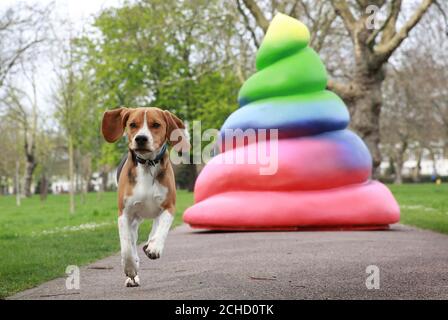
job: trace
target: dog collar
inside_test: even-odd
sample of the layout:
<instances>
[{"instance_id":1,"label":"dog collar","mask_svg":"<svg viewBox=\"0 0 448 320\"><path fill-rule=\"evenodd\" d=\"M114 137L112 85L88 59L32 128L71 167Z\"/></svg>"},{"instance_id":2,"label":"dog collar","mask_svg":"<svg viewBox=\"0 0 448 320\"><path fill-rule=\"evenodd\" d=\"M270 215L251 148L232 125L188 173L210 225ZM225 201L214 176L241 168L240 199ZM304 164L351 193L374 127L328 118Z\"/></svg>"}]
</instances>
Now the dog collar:
<instances>
[{"instance_id":1,"label":"dog collar","mask_svg":"<svg viewBox=\"0 0 448 320\"><path fill-rule=\"evenodd\" d=\"M152 159L144 159L135 154L135 158L137 162L143 165L151 166L155 166L156 164L160 162L163 157L165 153L167 148L167 144L165 143L162 147L160 151L157 155L155 159L151 160Z\"/></svg>"}]
</instances>

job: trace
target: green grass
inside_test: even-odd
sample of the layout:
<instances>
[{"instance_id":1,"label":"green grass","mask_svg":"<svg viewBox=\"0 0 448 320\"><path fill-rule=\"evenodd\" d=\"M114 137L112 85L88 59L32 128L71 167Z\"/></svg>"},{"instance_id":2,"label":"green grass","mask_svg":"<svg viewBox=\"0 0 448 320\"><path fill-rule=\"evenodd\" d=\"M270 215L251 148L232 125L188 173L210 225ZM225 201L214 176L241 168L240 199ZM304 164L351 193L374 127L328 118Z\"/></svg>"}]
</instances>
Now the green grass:
<instances>
[{"instance_id":1,"label":"green grass","mask_svg":"<svg viewBox=\"0 0 448 320\"><path fill-rule=\"evenodd\" d=\"M50 195L46 202L40 202L39 198L23 199L21 207L16 207L14 196L0 197L0 298L36 285L64 274L67 265L83 265L119 251L119 243L117 225L116 192L104 193L99 199L96 193L87 194L86 204L81 205L79 198L76 215L68 214L68 195ZM407 224L448 234L448 185L421 184L411 185L389 186L401 205L401 223ZM174 225L180 225L183 211L193 202L193 194L178 190L178 207ZM145 241L150 229L150 221L145 221L140 228L139 241ZM76 230L76 227L94 222L98 228L86 230Z\"/></svg>"},{"instance_id":2,"label":"green grass","mask_svg":"<svg viewBox=\"0 0 448 320\"><path fill-rule=\"evenodd\" d=\"M389 185L389 187L399 203L401 210L401 223L435 231L448 234L448 184L446 183L439 185L429 184L415 184L393 185Z\"/></svg>"},{"instance_id":3,"label":"green grass","mask_svg":"<svg viewBox=\"0 0 448 320\"><path fill-rule=\"evenodd\" d=\"M83 265L119 251L119 242L117 226L117 200L115 192L103 193L100 198L96 193L88 193L85 204L79 204L81 199L77 198L77 209L75 215L70 215L68 211L68 195L50 195L45 202L41 202L36 195L29 199L23 199L20 207L16 206L14 196L0 197L0 299L43 282L65 274L65 268L69 265ZM183 211L193 202L193 194L183 191L177 191L177 211L173 226L181 224ZM139 238L141 242L146 240L150 230L151 222L146 220L140 227ZM84 226L84 230L78 230L78 226ZM93 225L97 227L85 230Z\"/></svg>"}]
</instances>

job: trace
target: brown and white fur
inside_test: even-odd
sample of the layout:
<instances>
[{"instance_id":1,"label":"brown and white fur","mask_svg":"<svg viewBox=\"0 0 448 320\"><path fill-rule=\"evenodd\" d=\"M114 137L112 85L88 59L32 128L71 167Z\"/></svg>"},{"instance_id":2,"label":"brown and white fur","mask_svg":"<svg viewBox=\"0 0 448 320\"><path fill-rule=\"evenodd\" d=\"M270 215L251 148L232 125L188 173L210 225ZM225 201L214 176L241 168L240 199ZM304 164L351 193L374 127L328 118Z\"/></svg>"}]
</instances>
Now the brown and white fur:
<instances>
[{"instance_id":1,"label":"brown and white fur","mask_svg":"<svg viewBox=\"0 0 448 320\"><path fill-rule=\"evenodd\" d=\"M122 108L105 111L102 122L102 133L107 142L115 142L126 132L128 140L128 155L118 178L118 223L121 249L122 263L126 277L125 285L129 287L139 286L140 282L138 275L139 267L139 260L137 249L138 228L143 219L154 219L151 231L147 242L143 248L146 255L151 259L158 259L162 254L166 238L174 218L176 197L175 181L172 166L169 160L169 154L167 150L160 161L153 166L137 162L135 158L154 160L160 152L165 143L171 143L176 151L189 149L188 136L183 122L172 113L156 108Z\"/></svg>"}]
</instances>

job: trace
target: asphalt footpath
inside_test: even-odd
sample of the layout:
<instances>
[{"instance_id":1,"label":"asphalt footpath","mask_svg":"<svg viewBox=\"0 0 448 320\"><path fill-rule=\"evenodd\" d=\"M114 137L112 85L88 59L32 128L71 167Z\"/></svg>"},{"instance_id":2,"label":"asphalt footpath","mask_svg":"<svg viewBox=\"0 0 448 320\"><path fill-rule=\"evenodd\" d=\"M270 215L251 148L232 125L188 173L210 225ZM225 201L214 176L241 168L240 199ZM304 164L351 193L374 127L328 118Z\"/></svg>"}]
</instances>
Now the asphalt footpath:
<instances>
[{"instance_id":1,"label":"asphalt footpath","mask_svg":"<svg viewBox=\"0 0 448 320\"><path fill-rule=\"evenodd\" d=\"M207 232L195 230L185 225L170 231L162 258L158 260L149 260L139 246L141 287L129 288L124 287L125 278L123 274L118 253L109 257L80 268L80 287L67 289L66 278L59 278L14 295L10 299L309 299L448 299L448 236L401 225L394 225L387 231L258 232Z\"/></svg>"}]
</instances>

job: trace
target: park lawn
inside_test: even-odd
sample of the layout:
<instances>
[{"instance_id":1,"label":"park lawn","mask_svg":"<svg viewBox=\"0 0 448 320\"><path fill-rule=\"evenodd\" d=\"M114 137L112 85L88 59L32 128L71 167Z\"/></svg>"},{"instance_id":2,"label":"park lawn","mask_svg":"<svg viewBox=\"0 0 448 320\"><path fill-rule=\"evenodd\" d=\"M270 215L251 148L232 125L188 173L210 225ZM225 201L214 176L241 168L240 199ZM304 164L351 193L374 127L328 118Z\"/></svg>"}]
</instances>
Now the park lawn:
<instances>
[{"instance_id":1,"label":"park lawn","mask_svg":"<svg viewBox=\"0 0 448 320\"><path fill-rule=\"evenodd\" d=\"M400 223L405 224L446 234L448 234L448 183L437 185L433 183L417 184L388 185L400 205L401 213Z\"/></svg>"},{"instance_id":2,"label":"park lawn","mask_svg":"<svg viewBox=\"0 0 448 320\"><path fill-rule=\"evenodd\" d=\"M81 205L77 199L77 212L73 215L68 214L68 195L50 195L45 202L41 202L37 196L22 200L22 207L16 207L14 196L0 197L0 299L48 280L64 275L66 266L71 265L84 265L119 251L119 243L117 225L116 192L103 193L100 198L96 193L87 194L86 204ZM401 207L401 223L432 230L448 234L448 184L439 185L431 184L416 184L412 185L389 185ZM193 203L193 194L183 191L178 191L178 207L174 225L179 225L182 220L182 212ZM150 229L150 221L145 221L140 228L139 241L145 241Z\"/></svg>"},{"instance_id":3,"label":"park lawn","mask_svg":"<svg viewBox=\"0 0 448 320\"><path fill-rule=\"evenodd\" d=\"M119 242L117 224L117 197L115 192L108 192L100 195L93 193L88 193L85 201L82 205L80 197L76 199L77 209L75 214L70 215L68 208L68 195L49 195L45 202L41 202L38 196L22 200L21 206L17 208L14 196L6 196L0 197L0 299L48 280L64 275L67 265L84 265L119 251ZM182 224L182 212L193 203L193 194L182 190L178 190L177 197L177 211L173 226ZM150 230L151 222L146 220L141 226L139 232L139 242L146 240Z\"/></svg>"}]
</instances>

